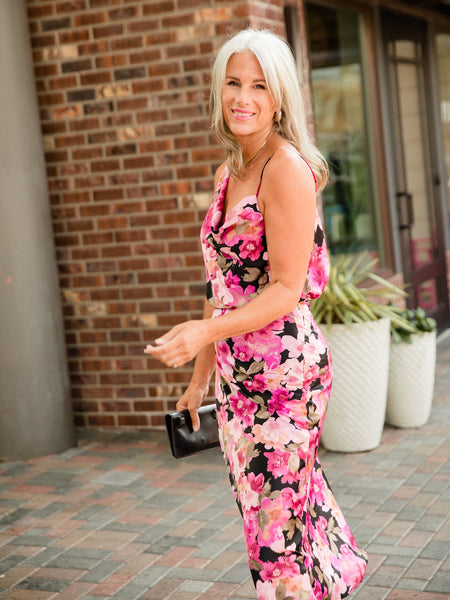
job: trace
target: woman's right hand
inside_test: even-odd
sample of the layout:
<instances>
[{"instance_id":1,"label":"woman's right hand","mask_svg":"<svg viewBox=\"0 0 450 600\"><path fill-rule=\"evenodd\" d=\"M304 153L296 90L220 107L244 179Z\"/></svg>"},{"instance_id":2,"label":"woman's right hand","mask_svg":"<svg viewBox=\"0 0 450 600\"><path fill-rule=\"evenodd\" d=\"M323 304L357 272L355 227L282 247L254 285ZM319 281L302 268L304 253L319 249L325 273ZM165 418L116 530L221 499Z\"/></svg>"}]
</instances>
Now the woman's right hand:
<instances>
[{"instance_id":1,"label":"woman's right hand","mask_svg":"<svg viewBox=\"0 0 450 600\"><path fill-rule=\"evenodd\" d=\"M200 427L200 420L197 412L208 394L209 386L200 386L191 383L186 390L177 403L176 408L179 411L188 409L191 417L193 429L194 431L198 431Z\"/></svg>"}]
</instances>

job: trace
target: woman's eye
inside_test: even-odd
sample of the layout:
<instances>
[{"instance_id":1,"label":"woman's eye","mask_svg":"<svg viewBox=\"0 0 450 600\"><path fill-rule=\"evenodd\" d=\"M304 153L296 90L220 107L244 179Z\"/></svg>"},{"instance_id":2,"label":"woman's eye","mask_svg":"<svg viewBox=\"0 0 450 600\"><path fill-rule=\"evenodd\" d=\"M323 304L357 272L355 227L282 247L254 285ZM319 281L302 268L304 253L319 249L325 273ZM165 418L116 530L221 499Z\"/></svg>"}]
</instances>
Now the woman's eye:
<instances>
[{"instance_id":1,"label":"woman's eye","mask_svg":"<svg viewBox=\"0 0 450 600\"><path fill-rule=\"evenodd\" d=\"M227 85L232 86L236 86L239 84L235 81L233 80L229 80L231 81L228 81Z\"/></svg>"},{"instance_id":2,"label":"woman's eye","mask_svg":"<svg viewBox=\"0 0 450 600\"><path fill-rule=\"evenodd\" d=\"M261 89L264 90L266 89L264 85L262 84L258 84L254 87L257 89Z\"/></svg>"}]
</instances>

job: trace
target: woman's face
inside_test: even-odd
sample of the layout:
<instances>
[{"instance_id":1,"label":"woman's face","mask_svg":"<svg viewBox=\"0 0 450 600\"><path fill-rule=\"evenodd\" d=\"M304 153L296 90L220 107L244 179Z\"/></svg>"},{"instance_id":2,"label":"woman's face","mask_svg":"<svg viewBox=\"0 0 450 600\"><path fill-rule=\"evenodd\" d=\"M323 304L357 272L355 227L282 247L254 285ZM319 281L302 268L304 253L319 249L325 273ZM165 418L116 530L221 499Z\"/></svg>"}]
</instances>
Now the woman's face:
<instances>
[{"instance_id":1,"label":"woman's face","mask_svg":"<svg viewBox=\"0 0 450 600\"><path fill-rule=\"evenodd\" d=\"M267 135L272 127L276 107L269 93L262 69L257 59L253 53L247 50L232 55L228 62L225 80L221 96L224 120L233 134L241 141Z\"/></svg>"}]
</instances>

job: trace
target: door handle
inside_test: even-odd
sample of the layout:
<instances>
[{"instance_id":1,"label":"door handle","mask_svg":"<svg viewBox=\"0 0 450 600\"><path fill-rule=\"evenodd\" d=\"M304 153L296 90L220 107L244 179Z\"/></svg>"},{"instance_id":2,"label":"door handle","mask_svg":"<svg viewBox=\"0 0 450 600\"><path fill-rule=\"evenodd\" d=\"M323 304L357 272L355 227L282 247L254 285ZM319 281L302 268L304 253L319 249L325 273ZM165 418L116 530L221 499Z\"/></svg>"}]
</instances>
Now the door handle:
<instances>
[{"instance_id":1,"label":"door handle","mask_svg":"<svg viewBox=\"0 0 450 600\"><path fill-rule=\"evenodd\" d=\"M413 204L412 199L413 197L411 193L407 191L396 192L397 208L399 219L399 226L400 230L409 229L414 225L414 215Z\"/></svg>"}]
</instances>

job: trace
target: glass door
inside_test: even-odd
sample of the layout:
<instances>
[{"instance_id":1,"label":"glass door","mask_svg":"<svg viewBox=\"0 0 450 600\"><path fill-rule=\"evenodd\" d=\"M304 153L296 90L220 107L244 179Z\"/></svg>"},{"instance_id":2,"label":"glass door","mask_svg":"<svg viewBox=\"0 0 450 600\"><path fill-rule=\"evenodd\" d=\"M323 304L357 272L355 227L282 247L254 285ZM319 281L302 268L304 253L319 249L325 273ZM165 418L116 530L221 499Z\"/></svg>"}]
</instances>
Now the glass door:
<instances>
[{"instance_id":1,"label":"glass door","mask_svg":"<svg viewBox=\"0 0 450 600\"><path fill-rule=\"evenodd\" d=\"M365 62L363 58L361 34L361 14L348 9L307 2L305 6L306 10L312 90L317 141L320 149L326 158L330 169L330 180L322 195L328 246L332 254L368 252L379 258L382 242L374 191L369 123L369 108L366 96L365 74Z\"/></svg>"},{"instance_id":2,"label":"glass door","mask_svg":"<svg viewBox=\"0 0 450 600\"><path fill-rule=\"evenodd\" d=\"M430 84L427 78L430 72L426 47L426 23L388 14L383 16L383 29L388 75L389 97L392 123L391 132L394 163L393 167L395 182L395 198L404 275L410 296L408 302L411 307L421 306L443 326L448 323L448 301L443 230L442 219L438 218L441 179L436 159L436 149L431 126L433 109L427 92Z\"/></svg>"}]
</instances>

